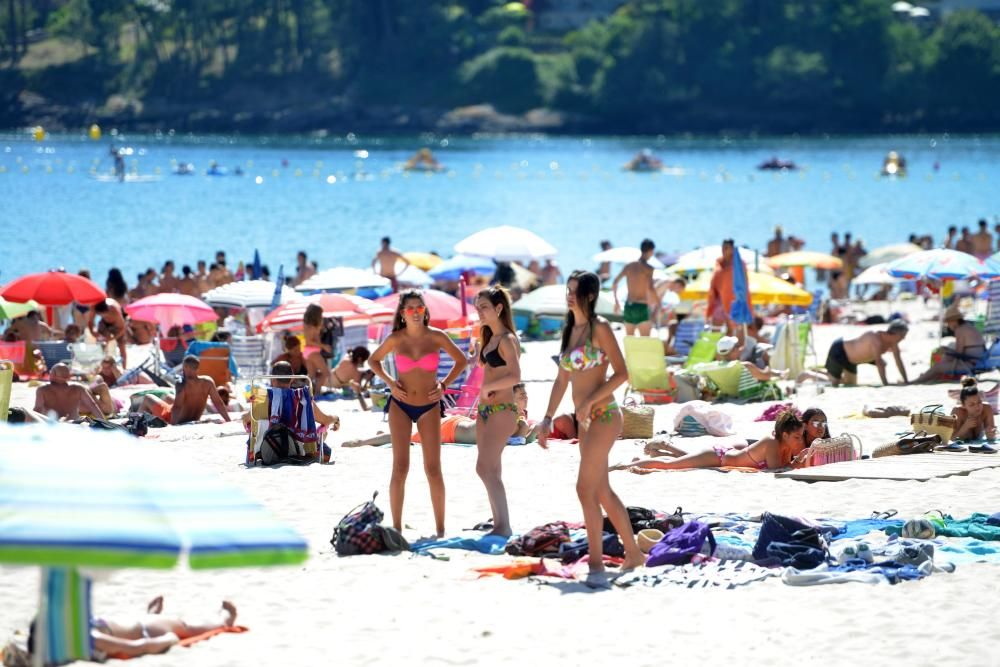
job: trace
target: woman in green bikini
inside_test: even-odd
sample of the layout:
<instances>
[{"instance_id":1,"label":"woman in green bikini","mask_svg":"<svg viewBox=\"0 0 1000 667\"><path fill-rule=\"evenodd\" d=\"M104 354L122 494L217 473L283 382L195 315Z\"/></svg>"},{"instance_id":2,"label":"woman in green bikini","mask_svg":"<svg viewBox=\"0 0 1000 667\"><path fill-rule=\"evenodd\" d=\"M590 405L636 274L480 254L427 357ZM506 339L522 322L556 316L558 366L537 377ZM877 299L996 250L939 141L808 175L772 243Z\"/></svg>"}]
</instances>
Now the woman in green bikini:
<instances>
[{"instance_id":1,"label":"woman in green bikini","mask_svg":"<svg viewBox=\"0 0 1000 667\"><path fill-rule=\"evenodd\" d=\"M520 345L515 333L509 295L501 286L495 286L479 291L475 305L481 323L479 360L484 369L483 383L481 388L476 427L478 454L476 470L486 487L493 516L493 529L491 534L509 536L511 531L505 490L501 476L501 457L508 440L517 427L518 407L515 403L514 386L520 383L519 355Z\"/></svg>"},{"instance_id":2,"label":"woman in green bikini","mask_svg":"<svg viewBox=\"0 0 1000 667\"><path fill-rule=\"evenodd\" d=\"M592 272L574 271L567 282L567 300L568 312L563 332L558 374L553 386L547 411L539 430L539 442L544 448L551 429L552 418L564 395L568 384L572 383L572 395L578 421L581 459L577 483L577 492L582 506L589 546L588 563L590 571L587 584L598 586L608 584L603 577L604 568L602 546L603 508L619 535L625 550L624 570L641 566L645 559L636 542L625 506L610 487L608 475L608 455L622 428L622 415L612 393L628 378L624 358L608 322L596 315L595 309L600 287L599 277ZM613 373L609 379L606 372L610 364Z\"/></svg>"}]
</instances>

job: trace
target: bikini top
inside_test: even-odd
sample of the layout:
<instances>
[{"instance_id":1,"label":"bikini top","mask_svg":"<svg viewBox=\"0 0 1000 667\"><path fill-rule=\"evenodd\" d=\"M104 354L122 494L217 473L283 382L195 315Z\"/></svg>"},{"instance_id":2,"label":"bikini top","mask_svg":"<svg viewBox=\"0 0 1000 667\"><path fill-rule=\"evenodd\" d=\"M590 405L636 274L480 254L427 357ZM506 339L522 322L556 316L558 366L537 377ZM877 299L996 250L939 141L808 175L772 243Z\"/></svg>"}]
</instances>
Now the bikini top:
<instances>
[{"instance_id":1,"label":"bikini top","mask_svg":"<svg viewBox=\"0 0 1000 667\"><path fill-rule=\"evenodd\" d=\"M429 353L420 358L415 360L400 353L396 353L396 363L398 372L403 373L407 373L415 369L419 369L428 372L436 372L438 365L439 355L435 353Z\"/></svg>"},{"instance_id":2,"label":"bikini top","mask_svg":"<svg viewBox=\"0 0 1000 667\"><path fill-rule=\"evenodd\" d=\"M587 370L598 367L608 362L608 357L604 351L593 346L589 339L586 343L564 353L559 360L559 364L562 369L569 371L580 371Z\"/></svg>"},{"instance_id":3,"label":"bikini top","mask_svg":"<svg viewBox=\"0 0 1000 667\"><path fill-rule=\"evenodd\" d=\"M480 352L480 361L494 368L504 366L507 364L499 353L498 348L496 348L486 353Z\"/></svg>"}]
</instances>

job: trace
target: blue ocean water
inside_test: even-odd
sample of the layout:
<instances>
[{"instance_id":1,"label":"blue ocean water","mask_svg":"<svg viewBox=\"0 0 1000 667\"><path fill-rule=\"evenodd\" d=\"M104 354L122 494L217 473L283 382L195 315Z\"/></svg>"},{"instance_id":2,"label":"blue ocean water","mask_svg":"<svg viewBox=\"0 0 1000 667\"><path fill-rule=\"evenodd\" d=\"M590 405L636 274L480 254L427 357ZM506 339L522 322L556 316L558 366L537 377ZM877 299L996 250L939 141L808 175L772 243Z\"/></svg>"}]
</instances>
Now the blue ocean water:
<instances>
[{"instance_id":1,"label":"blue ocean water","mask_svg":"<svg viewBox=\"0 0 1000 667\"><path fill-rule=\"evenodd\" d=\"M682 251L733 236L740 245L762 248L776 224L807 241L807 248L829 252L829 233L850 231L870 248L906 239L911 231L941 238L948 225L973 226L982 217L994 224L1000 211L1000 137L911 136L749 139L662 137L577 138L533 137L231 137L164 134L90 139L82 135L51 136L38 143L26 134L0 135L0 283L25 273L61 266L73 271L86 266L101 284L109 266L120 267L131 284L137 272L174 258L179 268L225 249L232 265L258 251L274 275L279 264L291 271L297 250L304 250L325 269L336 265L368 266L381 236L390 235L396 248L451 254L453 245L471 232L505 223L530 228L557 247L562 268L592 268L600 239L633 246L650 236L661 250ZM684 176L631 174L620 167L646 146ZM400 164L419 147L429 145L448 172L431 175L403 173ZM113 168L107 152L110 144L133 149L126 161L129 170L154 180L120 183L100 179ZM888 150L900 151L909 161L909 177L892 180L876 175ZM780 174L756 171L756 164L774 155L802 164L804 171ZM245 175L209 176L204 173L212 160L230 171L240 165ZM197 175L173 175L176 162L193 162Z\"/></svg>"}]
</instances>

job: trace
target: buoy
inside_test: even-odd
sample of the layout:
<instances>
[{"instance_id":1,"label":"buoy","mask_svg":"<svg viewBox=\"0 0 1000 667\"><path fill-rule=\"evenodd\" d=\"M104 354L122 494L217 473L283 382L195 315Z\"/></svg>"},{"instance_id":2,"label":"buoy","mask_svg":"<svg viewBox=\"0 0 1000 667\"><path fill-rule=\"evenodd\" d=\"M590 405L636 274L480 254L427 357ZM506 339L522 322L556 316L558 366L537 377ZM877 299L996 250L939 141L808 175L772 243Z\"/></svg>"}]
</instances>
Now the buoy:
<instances>
[{"instance_id":1,"label":"buoy","mask_svg":"<svg viewBox=\"0 0 1000 667\"><path fill-rule=\"evenodd\" d=\"M91 140L100 140L102 132L100 127L95 123L90 126L88 131L88 135Z\"/></svg>"},{"instance_id":2,"label":"buoy","mask_svg":"<svg viewBox=\"0 0 1000 667\"><path fill-rule=\"evenodd\" d=\"M44 128L40 126L33 127L32 134L35 141L41 141L45 139L46 135Z\"/></svg>"}]
</instances>

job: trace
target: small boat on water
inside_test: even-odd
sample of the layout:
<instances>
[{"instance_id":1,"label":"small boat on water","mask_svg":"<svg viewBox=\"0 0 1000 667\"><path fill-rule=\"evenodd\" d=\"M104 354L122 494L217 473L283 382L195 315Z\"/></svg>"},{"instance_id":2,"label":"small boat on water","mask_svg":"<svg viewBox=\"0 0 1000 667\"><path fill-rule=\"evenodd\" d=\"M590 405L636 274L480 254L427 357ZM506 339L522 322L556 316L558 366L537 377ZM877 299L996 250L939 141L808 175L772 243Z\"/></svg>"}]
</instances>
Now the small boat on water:
<instances>
[{"instance_id":1,"label":"small boat on water","mask_svg":"<svg viewBox=\"0 0 1000 667\"><path fill-rule=\"evenodd\" d=\"M788 160L782 160L775 156L761 163L757 167L758 170L769 171L793 171L798 169L797 165L794 161Z\"/></svg>"},{"instance_id":2,"label":"small boat on water","mask_svg":"<svg viewBox=\"0 0 1000 667\"><path fill-rule=\"evenodd\" d=\"M432 153L429 148L422 148L407 161L403 166L403 170L411 172L437 173L445 171L445 167L439 163Z\"/></svg>"},{"instance_id":3,"label":"small boat on water","mask_svg":"<svg viewBox=\"0 0 1000 667\"><path fill-rule=\"evenodd\" d=\"M177 164L175 168L173 173L180 176L195 175L195 167L193 163L187 163L183 162Z\"/></svg>"},{"instance_id":4,"label":"small boat on water","mask_svg":"<svg viewBox=\"0 0 1000 667\"><path fill-rule=\"evenodd\" d=\"M667 166L648 149L644 149L638 153L627 163L623 166L623 170L635 173L659 173L671 175L684 175L684 169L674 166Z\"/></svg>"},{"instance_id":5,"label":"small boat on water","mask_svg":"<svg viewBox=\"0 0 1000 667\"><path fill-rule=\"evenodd\" d=\"M907 174L907 166L905 158L894 151L890 151L885 158L880 172L882 176L889 177L905 177Z\"/></svg>"}]
</instances>

